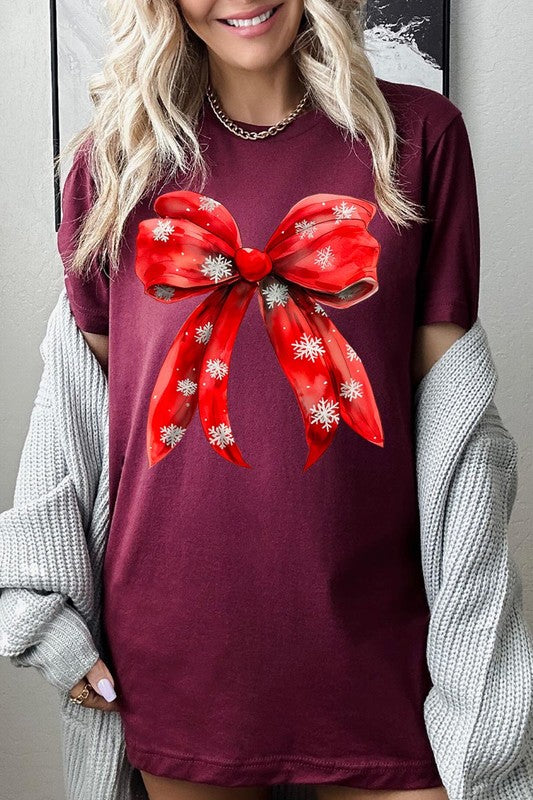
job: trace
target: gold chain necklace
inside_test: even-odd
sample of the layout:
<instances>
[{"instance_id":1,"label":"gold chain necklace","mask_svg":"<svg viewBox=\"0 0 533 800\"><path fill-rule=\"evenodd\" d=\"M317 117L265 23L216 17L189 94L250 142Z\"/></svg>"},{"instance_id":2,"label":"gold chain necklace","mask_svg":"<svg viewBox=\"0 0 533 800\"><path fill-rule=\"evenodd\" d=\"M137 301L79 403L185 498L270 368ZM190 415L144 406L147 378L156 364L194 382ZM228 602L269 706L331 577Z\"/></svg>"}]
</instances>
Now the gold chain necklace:
<instances>
[{"instance_id":1,"label":"gold chain necklace","mask_svg":"<svg viewBox=\"0 0 533 800\"><path fill-rule=\"evenodd\" d=\"M302 110L310 94L310 90L308 88L297 106L289 115L279 122L262 131L248 131L244 129L228 117L222 109L219 101L213 89L208 84L206 94L211 107L217 117L232 133L245 139L260 139L274 135L285 128Z\"/></svg>"}]
</instances>

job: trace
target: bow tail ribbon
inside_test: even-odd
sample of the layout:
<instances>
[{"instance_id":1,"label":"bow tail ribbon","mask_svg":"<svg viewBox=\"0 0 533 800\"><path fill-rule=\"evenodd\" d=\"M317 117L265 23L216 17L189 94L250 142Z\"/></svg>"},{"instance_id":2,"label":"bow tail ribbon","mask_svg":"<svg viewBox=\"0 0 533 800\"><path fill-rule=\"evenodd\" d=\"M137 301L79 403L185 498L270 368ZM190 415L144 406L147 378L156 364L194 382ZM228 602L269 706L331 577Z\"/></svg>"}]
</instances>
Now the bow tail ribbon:
<instances>
[{"instance_id":1,"label":"bow tail ribbon","mask_svg":"<svg viewBox=\"0 0 533 800\"><path fill-rule=\"evenodd\" d=\"M257 286L247 280L216 288L186 319L168 350L157 377L149 405L147 428L147 449L150 467L165 456L182 438L198 406L201 423L206 437L214 451L236 465L250 467L243 457L235 440L229 418L227 396L231 355L237 332ZM350 427L372 443L383 446L383 432L379 413L368 376L360 358L321 307L303 290L293 284L289 287L285 303L269 308L262 292L258 292L259 307L277 358L296 396L304 422L308 453L303 472L313 465L332 442L341 416Z\"/></svg>"},{"instance_id":2,"label":"bow tail ribbon","mask_svg":"<svg viewBox=\"0 0 533 800\"><path fill-rule=\"evenodd\" d=\"M320 306L312 300L308 294L295 286L294 294L297 301L307 314L318 336L326 343L332 372L336 382L340 413L346 423L357 433L372 443L380 446L384 446L384 435L380 415L370 381L361 359L355 350L342 335L331 319Z\"/></svg>"},{"instance_id":3,"label":"bow tail ribbon","mask_svg":"<svg viewBox=\"0 0 533 800\"><path fill-rule=\"evenodd\" d=\"M318 337L307 312L300 307L292 296L296 287L290 286L282 304L275 304L270 309L261 292L258 293L259 305L273 348L295 394L304 420L306 441L308 445L308 455L302 471L307 470L329 446L335 436L340 418L336 386L327 348Z\"/></svg>"},{"instance_id":4,"label":"bow tail ribbon","mask_svg":"<svg viewBox=\"0 0 533 800\"><path fill-rule=\"evenodd\" d=\"M206 299L198 305L185 321L175 337L164 359L154 386L149 405L146 433L147 439L146 444L150 468L167 454L182 438L188 425L194 414L198 401L198 386L201 372L202 360L210 337L228 292L228 286L221 286L210 293Z\"/></svg>"},{"instance_id":5,"label":"bow tail ribbon","mask_svg":"<svg viewBox=\"0 0 533 800\"><path fill-rule=\"evenodd\" d=\"M227 395L230 362L233 346L239 327L256 288L255 284L247 281L240 281L233 284L227 290L201 364L198 400L199 415L204 432L209 443L216 452L231 462L244 467L252 467L244 459L235 440L229 419Z\"/></svg>"}]
</instances>

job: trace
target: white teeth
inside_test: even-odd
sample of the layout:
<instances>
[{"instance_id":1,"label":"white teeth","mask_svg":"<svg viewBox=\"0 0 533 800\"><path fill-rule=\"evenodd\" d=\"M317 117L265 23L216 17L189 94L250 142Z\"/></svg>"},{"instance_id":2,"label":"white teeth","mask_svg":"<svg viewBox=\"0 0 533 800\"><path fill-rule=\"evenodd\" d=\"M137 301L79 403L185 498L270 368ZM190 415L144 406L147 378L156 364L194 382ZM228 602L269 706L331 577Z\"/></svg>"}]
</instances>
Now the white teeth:
<instances>
[{"instance_id":1,"label":"white teeth","mask_svg":"<svg viewBox=\"0 0 533 800\"><path fill-rule=\"evenodd\" d=\"M273 15L275 9L271 9L271 10L261 15L248 19L229 19L225 20L227 24L232 25L236 27L246 27L256 25L262 23Z\"/></svg>"}]
</instances>

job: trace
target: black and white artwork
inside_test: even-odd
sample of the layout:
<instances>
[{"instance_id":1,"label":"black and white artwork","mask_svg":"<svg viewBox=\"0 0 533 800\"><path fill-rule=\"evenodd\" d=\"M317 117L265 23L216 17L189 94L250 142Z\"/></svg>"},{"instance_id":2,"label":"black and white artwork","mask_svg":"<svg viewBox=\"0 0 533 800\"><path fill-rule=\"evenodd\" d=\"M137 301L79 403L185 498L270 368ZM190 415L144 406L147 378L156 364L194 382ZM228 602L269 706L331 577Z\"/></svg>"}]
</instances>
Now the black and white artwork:
<instances>
[{"instance_id":1,"label":"black and white artwork","mask_svg":"<svg viewBox=\"0 0 533 800\"><path fill-rule=\"evenodd\" d=\"M448 94L449 16L449 0L369 0L367 7L366 45L376 73L385 80L421 85Z\"/></svg>"},{"instance_id":2,"label":"black and white artwork","mask_svg":"<svg viewBox=\"0 0 533 800\"><path fill-rule=\"evenodd\" d=\"M448 94L449 0L368 0L365 38L367 51L377 76L391 81L416 84ZM54 153L82 127L90 120L91 108L87 87L88 76L101 70L106 31L106 20L101 0L51 0L52 90ZM55 185L56 213L56 226L60 219L60 185Z\"/></svg>"}]
</instances>

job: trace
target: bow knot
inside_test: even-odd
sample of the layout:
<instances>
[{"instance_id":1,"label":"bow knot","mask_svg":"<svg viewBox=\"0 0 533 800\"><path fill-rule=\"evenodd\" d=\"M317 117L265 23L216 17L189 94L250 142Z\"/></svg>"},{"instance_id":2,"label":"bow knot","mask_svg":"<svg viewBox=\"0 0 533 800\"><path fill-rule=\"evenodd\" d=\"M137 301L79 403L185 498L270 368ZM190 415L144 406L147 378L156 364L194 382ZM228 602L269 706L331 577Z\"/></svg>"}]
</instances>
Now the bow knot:
<instances>
[{"instance_id":1,"label":"bow knot","mask_svg":"<svg viewBox=\"0 0 533 800\"><path fill-rule=\"evenodd\" d=\"M272 271L272 261L267 253L255 248L241 247L235 251L234 257L235 263L240 274L245 280L252 282L258 282Z\"/></svg>"},{"instance_id":2,"label":"bow knot","mask_svg":"<svg viewBox=\"0 0 533 800\"><path fill-rule=\"evenodd\" d=\"M231 353L238 330L253 295L257 294L260 311L277 358L295 393L303 418L309 451L304 470L308 469L331 444L341 418L355 431L374 445L383 446L383 431L371 384L359 354L344 338L320 304L343 309L372 296L378 289L376 266L381 246L366 228L377 210L373 203L346 195L326 194L308 195L292 206L268 240L264 251L242 246L238 224L221 202L196 192L183 190L161 194L153 204L159 217L140 221L136 242L135 269L147 295L163 303L172 303L192 295L210 292L182 324L163 361L149 403L146 437L149 467L161 460L181 441L198 405L200 421L209 443L218 455L237 465L248 467L234 438L228 413L227 394Z\"/></svg>"}]
</instances>

